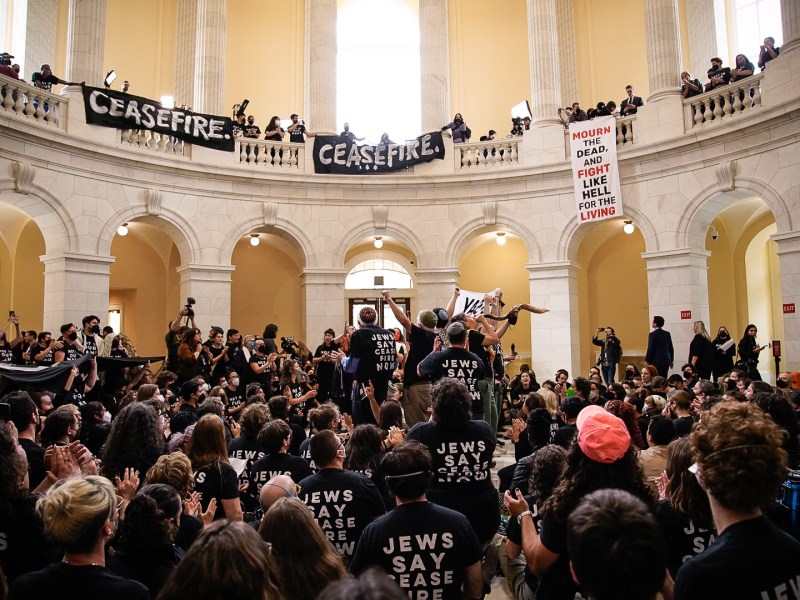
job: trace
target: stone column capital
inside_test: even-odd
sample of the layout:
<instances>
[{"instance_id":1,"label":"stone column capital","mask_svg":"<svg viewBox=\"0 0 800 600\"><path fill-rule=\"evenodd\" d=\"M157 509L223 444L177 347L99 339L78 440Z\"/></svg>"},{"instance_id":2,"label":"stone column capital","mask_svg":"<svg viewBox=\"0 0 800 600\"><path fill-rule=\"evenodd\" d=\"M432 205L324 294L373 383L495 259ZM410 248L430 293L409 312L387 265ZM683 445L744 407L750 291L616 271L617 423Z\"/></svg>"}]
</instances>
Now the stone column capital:
<instances>
[{"instance_id":1,"label":"stone column capital","mask_svg":"<svg viewBox=\"0 0 800 600\"><path fill-rule=\"evenodd\" d=\"M711 252L703 249L693 248L679 248L678 249L648 252L641 253L642 258L647 262L646 268L649 270L660 269L664 269L689 265L705 268L707 267L707 260L711 256Z\"/></svg>"},{"instance_id":2,"label":"stone column capital","mask_svg":"<svg viewBox=\"0 0 800 600\"><path fill-rule=\"evenodd\" d=\"M181 282L190 281L206 281L217 282L224 281L231 282L232 273L235 271L235 266L229 265L203 264L190 263L178 267L176 271L180 276Z\"/></svg>"},{"instance_id":3,"label":"stone column capital","mask_svg":"<svg viewBox=\"0 0 800 600\"><path fill-rule=\"evenodd\" d=\"M45 270L52 269L57 269L60 265L64 265L64 271L103 273L110 273L110 266L117 260L112 256L100 256L93 254L87 254L68 252L63 252L59 253L48 254L40 256L40 260L45 266Z\"/></svg>"},{"instance_id":4,"label":"stone column capital","mask_svg":"<svg viewBox=\"0 0 800 600\"><path fill-rule=\"evenodd\" d=\"M348 271L344 269L306 268L301 272L301 283L303 286L316 285L335 285L343 287Z\"/></svg>"},{"instance_id":5,"label":"stone column capital","mask_svg":"<svg viewBox=\"0 0 800 600\"><path fill-rule=\"evenodd\" d=\"M559 261L543 263L529 263L523 266L529 271L529 281L552 279L577 276L577 274L581 269L580 265L574 261L567 260L565 261Z\"/></svg>"},{"instance_id":6,"label":"stone column capital","mask_svg":"<svg viewBox=\"0 0 800 600\"><path fill-rule=\"evenodd\" d=\"M416 269L415 273L417 284L447 284L454 285L460 275L460 270L455 267L435 267L437 268Z\"/></svg>"}]
</instances>

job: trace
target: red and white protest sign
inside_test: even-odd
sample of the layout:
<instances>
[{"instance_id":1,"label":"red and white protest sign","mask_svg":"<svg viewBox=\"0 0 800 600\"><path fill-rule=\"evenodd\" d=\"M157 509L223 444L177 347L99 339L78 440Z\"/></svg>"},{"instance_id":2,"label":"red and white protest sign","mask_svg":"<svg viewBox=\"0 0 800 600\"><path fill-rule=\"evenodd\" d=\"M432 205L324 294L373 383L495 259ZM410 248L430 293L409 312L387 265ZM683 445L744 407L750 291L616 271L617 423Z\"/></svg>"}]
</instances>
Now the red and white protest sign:
<instances>
[{"instance_id":1,"label":"red and white protest sign","mask_svg":"<svg viewBox=\"0 0 800 600\"><path fill-rule=\"evenodd\" d=\"M612 117L603 117L570 124L569 131L574 187L579 222L591 222L621 216L623 212L616 149L616 119Z\"/></svg>"}]
</instances>

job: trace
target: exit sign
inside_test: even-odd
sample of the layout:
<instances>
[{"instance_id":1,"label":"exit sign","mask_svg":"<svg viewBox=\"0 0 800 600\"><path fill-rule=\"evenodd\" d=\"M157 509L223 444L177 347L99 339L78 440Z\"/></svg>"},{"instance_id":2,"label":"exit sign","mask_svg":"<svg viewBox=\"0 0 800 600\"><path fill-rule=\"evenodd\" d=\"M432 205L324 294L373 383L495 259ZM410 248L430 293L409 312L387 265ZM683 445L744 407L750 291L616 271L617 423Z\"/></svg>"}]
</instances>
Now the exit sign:
<instances>
[{"instance_id":1,"label":"exit sign","mask_svg":"<svg viewBox=\"0 0 800 600\"><path fill-rule=\"evenodd\" d=\"M783 304L783 314L793 314L796 312L794 303L785 303L787 304Z\"/></svg>"},{"instance_id":2,"label":"exit sign","mask_svg":"<svg viewBox=\"0 0 800 600\"><path fill-rule=\"evenodd\" d=\"M683 320L687 320L692 318L692 314L691 310L687 310L683 311L680 311L680 318Z\"/></svg>"}]
</instances>

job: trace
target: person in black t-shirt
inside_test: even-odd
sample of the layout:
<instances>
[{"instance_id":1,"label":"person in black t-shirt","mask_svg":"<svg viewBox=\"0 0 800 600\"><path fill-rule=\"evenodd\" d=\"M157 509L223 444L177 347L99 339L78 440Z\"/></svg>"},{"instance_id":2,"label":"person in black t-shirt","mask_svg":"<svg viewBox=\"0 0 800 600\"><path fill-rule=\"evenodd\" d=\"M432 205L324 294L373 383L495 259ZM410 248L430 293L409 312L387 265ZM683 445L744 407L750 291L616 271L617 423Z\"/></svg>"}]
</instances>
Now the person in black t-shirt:
<instances>
[{"instance_id":1,"label":"person in black t-shirt","mask_svg":"<svg viewBox=\"0 0 800 600\"><path fill-rule=\"evenodd\" d=\"M310 132L306 129L304 121L296 114L292 114L290 117L292 124L286 129L290 136L290 143L305 143L305 136L312 137L316 137L315 133Z\"/></svg>"},{"instance_id":2,"label":"person in black t-shirt","mask_svg":"<svg viewBox=\"0 0 800 600\"><path fill-rule=\"evenodd\" d=\"M242 127L242 136L246 138L252 138L256 139L260 136L261 132L260 128L255 124L255 119L253 115L247 116L247 122Z\"/></svg>"},{"instance_id":3,"label":"person in black t-shirt","mask_svg":"<svg viewBox=\"0 0 800 600\"><path fill-rule=\"evenodd\" d=\"M397 364L394 333L376 325L378 316L372 307L363 307L359 314L359 329L351 334L349 356L340 359L346 371L355 374L356 385L353 386L352 399L352 413L354 424L375 423L369 401L362 392L362 387L372 384L375 398L379 405L388 397L388 385Z\"/></svg>"},{"instance_id":4,"label":"person in black t-shirt","mask_svg":"<svg viewBox=\"0 0 800 600\"><path fill-rule=\"evenodd\" d=\"M311 437L310 448L311 458L321 471L300 481L300 498L308 505L326 536L347 561L351 559L357 542L364 528L376 518L385 513L383 501L379 492L373 483L366 477L343 469L345 454L345 445L333 431L325 430Z\"/></svg>"},{"instance_id":5,"label":"person in black t-shirt","mask_svg":"<svg viewBox=\"0 0 800 600\"><path fill-rule=\"evenodd\" d=\"M258 383L267 394L271 393L271 379L273 371L277 369L276 362L277 356L277 352L269 352L269 348L268 341L275 345L274 340L265 340L256 340L254 347L254 351L249 360L249 365L251 370L250 377L250 381Z\"/></svg>"},{"instance_id":6,"label":"person in black t-shirt","mask_svg":"<svg viewBox=\"0 0 800 600\"><path fill-rule=\"evenodd\" d=\"M480 357L466 349L467 337L467 329L464 323L458 321L450 324L446 331L450 346L448 349L431 353L418 365L418 374L422 377L429 377L434 382L444 377L456 378L466 385L472 400L471 408L472 420L484 420L484 404L481 394L480 386L484 379L484 364Z\"/></svg>"},{"instance_id":7,"label":"person in black t-shirt","mask_svg":"<svg viewBox=\"0 0 800 600\"><path fill-rule=\"evenodd\" d=\"M323 344L319 345L316 350L313 357L312 362L315 366L317 371L317 379L319 386L317 396L317 400L321 403L327 402L330 398L336 362L335 353L339 350L339 346L334 342L335 334L334 330L330 328L325 330Z\"/></svg>"},{"instance_id":8,"label":"person in black t-shirt","mask_svg":"<svg viewBox=\"0 0 800 600\"><path fill-rule=\"evenodd\" d=\"M419 422L427 420L431 403L430 390L430 377L420 375L417 371L417 365L433 351L435 335L433 331L437 323L437 318L432 310L421 310L417 317L417 325L413 324L409 318L397 305L391 297L390 291L383 291L383 296L395 316L406 331L410 345L410 349L403 370L403 380L404 390L403 405L406 423L410 427Z\"/></svg>"},{"instance_id":9,"label":"person in black t-shirt","mask_svg":"<svg viewBox=\"0 0 800 600\"><path fill-rule=\"evenodd\" d=\"M705 413L689 437L698 481L707 494L718 537L706 551L684 563L677 573L674 592L675 600L701 598L781 598L797 592L800 577L800 542L778 529L761 511L778 493L787 473L787 454L782 447L783 438L781 430L770 417L755 405L731 400L718 403Z\"/></svg>"},{"instance_id":10,"label":"person in black t-shirt","mask_svg":"<svg viewBox=\"0 0 800 600\"><path fill-rule=\"evenodd\" d=\"M483 421L470 419L471 396L463 381L451 378L442 378L432 387L433 415L431 421L416 424L407 435L407 439L420 441L429 449L433 458L432 478L426 494L432 501L457 511L466 516L482 544L488 543L497 531L500 520L497 492L491 480L490 466L496 444L495 435L489 424Z\"/></svg>"},{"instance_id":11,"label":"person in black t-shirt","mask_svg":"<svg viewBox=\"0 0 800 600\"><path fill-rule=\"evenodd\" d=\"M36 600L50 596L54 590L58 590L58 597L64 600L74 600L90 598L113 598L117 600L146 600L151 598L147 588L138 582L118 577L105 567L105 543L114 536L119 523L116 494L111 482L100 476L70 477L51 488L39 502L39 509L48 534L56 544L65 550L62 561L35 572L23 575L11 583L10 598L17 600Z\"/></svg>"},{"instance_id":12,"label":"person in black t-shirt","mask_svg":"<svg viewBox=\"0 0 800 600\"><path fill-rule=\"evenodd\" d=\"M57 363L65 360L70 361L76 361L83 353L76 344L78 337L78 331L73 323L68 323L61 326L60 330L62 335L59 341L63 346L55 351L54 362Z\"/></svg>"},{"instance_id":13,"label":"person in black t-shirt","mask_svg":"<svg viewBox=\"0 0 800 600\"><path fill-rule=\"evenodd\" d=\"M249 493L251 497L257 499L263 485L273 477L281 474L290 476L294 482L298 483L313 473L305 459L288 453L292 436L292 430L287 422L281 419L276 419L265 424L258 436L258 441L266 452L266 456L254 462L249 473L250 488Z\"/></svg>"},{"instance_id":14,"label":"person in black t-shirt","mask_svg":"<svg viewBox=\"0 0 800 600\"><path fill-rule=\"evenodd\" d=\"M35 87L50 92L52 91L52 86L57 84L66 85L82 85L86 82L77 83L64 80L54 75L49 64L42 64L39 72L34 72L32 76L32 82Z\"/></svg>"},{"instance_id":15,"label":"person in black t-shirt","mask_svg":"<svg viewBox=\"0 0 800 600\"><path fill-rule=\"evenodd\" d=\"M444 600L476 599L482 596L483 584L480 566L482 551L476 535L466 518L461 514L428 501L426 493L432 470L431 456L425 446L415 441L407 441L387 453L381 464L391 491L396 497L397 507L366 527L357 545L350 567L352 574L358 575L372 565L383 568L413 600L437 598Z\"/></svg>"}]
</instances>

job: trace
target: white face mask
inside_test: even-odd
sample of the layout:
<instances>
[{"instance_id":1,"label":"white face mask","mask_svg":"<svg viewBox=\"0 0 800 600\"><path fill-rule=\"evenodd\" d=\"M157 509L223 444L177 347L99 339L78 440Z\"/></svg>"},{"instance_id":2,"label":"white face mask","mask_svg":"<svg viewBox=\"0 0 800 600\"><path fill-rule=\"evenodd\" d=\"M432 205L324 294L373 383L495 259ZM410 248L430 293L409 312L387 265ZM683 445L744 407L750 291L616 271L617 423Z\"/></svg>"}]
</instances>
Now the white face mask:
<instances>
[{"instance_id":1,"label":"white face mask","mask_svg":"<svg viewBox=\"0 0 800 600\"><path fill-rule=\"evenodd\" d=\"M238 378L232 378L230 384L234 387L238 387L240 382L240 379Z\"/></svg>"},{"instance_id":2,"label":"white face mask","mask_svg":"<svg viewBox=\"0 0 800 600\"><path fill-rule=\"evenodd\" d=\"M200 391L203 393L208 393L210 389L208 385L209 384L204 384L200 387Z\"/></svg>"},{"instance_id":3,"label":"white face mask","mask_svg":"<svg viewBox=\"0 0 800 600\"><path fill-rule=\"evenodd\" d=\"M223 389L228 388L228 384L227 381L224 381L220 384Z\"/></svg>"},{"instance_id":4,"label":"white face mask","mask_svg":"<svg viewBox=\"0 0 800 600\"><path fill-rule=\"evenodd\" d=\"M111 412L105 411L103 415L103 422L106 423L110 423L112 418L112 417L110 413Z\"/></svg>"}]
</instances>

